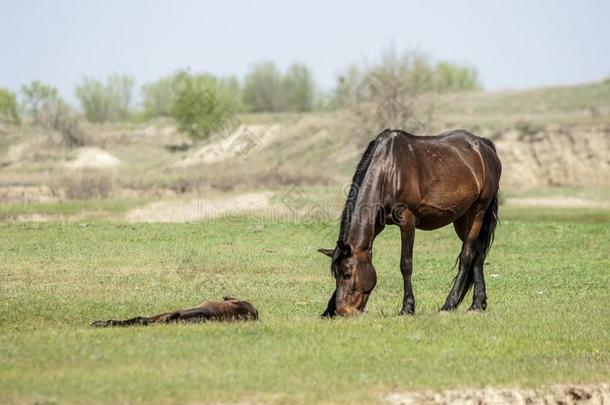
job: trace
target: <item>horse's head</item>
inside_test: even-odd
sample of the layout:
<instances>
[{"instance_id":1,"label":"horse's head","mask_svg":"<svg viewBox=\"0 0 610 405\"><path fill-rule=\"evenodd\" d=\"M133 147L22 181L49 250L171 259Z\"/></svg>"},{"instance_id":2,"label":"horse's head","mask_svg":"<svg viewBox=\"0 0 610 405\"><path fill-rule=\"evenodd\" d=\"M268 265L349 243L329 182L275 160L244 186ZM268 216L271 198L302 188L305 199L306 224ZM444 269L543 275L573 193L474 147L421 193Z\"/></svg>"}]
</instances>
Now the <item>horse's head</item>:
<instances>
[{"instance_id":1,"label":"horse's head","mask_svg":"<svg viewBox=\"0 0 610 405\"><path fill-rule=\"evenodd\" d=\"M327 310L321 315L331 317L337 315L346 315L358 313L363 311L371 292L375 286L376 282L376 273L371 260L371 250L361 251L353 249L350 245L339 240L335 249L319 249L318 251L332 258L331 265L331 272L336 280L336 289L328 304Z\"/></svg>"}]
</instances>

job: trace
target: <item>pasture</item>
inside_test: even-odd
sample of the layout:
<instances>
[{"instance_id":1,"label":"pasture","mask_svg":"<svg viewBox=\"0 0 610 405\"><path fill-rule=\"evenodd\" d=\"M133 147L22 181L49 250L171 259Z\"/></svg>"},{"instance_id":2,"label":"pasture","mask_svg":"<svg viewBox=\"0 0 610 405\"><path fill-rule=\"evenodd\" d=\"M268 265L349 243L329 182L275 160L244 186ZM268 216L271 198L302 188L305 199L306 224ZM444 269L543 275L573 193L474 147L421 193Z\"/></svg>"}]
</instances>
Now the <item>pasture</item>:
<instances>
[{"instance_id":1,"label":"pasture","mask_svg":"<svg viewBox=\"0 0 610 405\"><path fill-rule=\"evenodd\" d=\"M496 241L487 260L488 310L484 313L465 313L470 296L455 313L439 313L456 271L451 269L460 246L451 226L435 232L416 232L413 281L416 304L415 317L401 317L402 281L399 269L399 231L391 226L376 241L374 257L379 282L369 302L368 313L352 319L318 319L334 287L327 258L316 252L316 248L333 246L338 228L336 223L262 223L253 218L238 220L218 219L197 224L129 224L108 220L0 224L0 402L202 402L379 403L390 393L408 390L493 386L512 387L537 387L555 384L607 382L610 375L610 252L610 212L606 210L501 207ZM260 311L261 321L239 324L168 325L100 330L89 327L90 320L152 314L222 297L225 293L251 301Z\"/></svg>"}]
</instances>

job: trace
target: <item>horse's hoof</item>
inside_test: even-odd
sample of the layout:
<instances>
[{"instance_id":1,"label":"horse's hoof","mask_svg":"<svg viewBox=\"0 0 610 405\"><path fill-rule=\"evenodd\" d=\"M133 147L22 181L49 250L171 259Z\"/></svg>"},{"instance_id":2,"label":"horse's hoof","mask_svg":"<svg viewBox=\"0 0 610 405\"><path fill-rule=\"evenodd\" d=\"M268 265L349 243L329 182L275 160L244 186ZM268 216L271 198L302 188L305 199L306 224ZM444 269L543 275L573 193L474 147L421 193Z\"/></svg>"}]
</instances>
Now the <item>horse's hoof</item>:
<instances>
[{"instance_id":1,"label":"horse's hoof","mask_svg":"<svg viewBox=\"0 0 610 405\"><path fill-rule=\"evenodd\" d=\"M447 304L443 305L439 310L439 312L444 313L450 312L455 310L456 308L455 306L451 306Z\"/></svg>"},{"instance_id":2,"label":"horse's hoof","mask_svg":"<svg viewBox=\"0 0 610 405\"><path fill-rule=\"evenodd\" d=\"M486 304L484 303L474 303L469 307L468 311L471 312L484 312L486 309Z\"/></svg>"},{"instance_id":3,"label":"horse's hoof","mask_svg":"<svg viewBox=\"0 0 610 405\"><path fill-rule=\"evenodd\" d=\"M403 315L407 315L414 316L415 314L415 309L411 307L409 308L403 308L400 313L401 317Z\"/></svg>"}]
</instances>

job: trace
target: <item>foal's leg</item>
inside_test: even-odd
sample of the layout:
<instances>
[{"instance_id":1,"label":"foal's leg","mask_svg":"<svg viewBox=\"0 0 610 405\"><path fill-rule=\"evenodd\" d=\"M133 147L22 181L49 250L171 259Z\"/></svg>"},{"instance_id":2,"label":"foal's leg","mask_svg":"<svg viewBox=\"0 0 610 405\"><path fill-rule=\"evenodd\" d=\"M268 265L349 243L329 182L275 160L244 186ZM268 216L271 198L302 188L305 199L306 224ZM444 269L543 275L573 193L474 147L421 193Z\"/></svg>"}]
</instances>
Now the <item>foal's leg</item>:
<instances>
[{"instance_id":1,"label":"foal's leg","mask_svg":"<svg viewBox=\"0 0 610 405\"><path fill-rule=\"evenodd\" d=\"M142 317L136 317L125 320L113 320L113 319L102 321L101 320L92 322L90 326L99 327L123 326L142 325L148 325L150 322L150 318Z\"/></svg>"},{"instance_id":2,"label":"foal's leg","mask_svg":"<svg viewBox=\"0 0 610 405\"><path fill-rule=\"evenodd\" d=\"M462 249L459 258L459 270L451 290L447 298L445 303L441 309L443 311L450 311L456 309L460 302L463 286L468 283L467 277L473 276L468 273L472 271L473 260L475 259L475 244L480 231L485 212L484 210L478 210L472 219L470 227L467 232L462 232L466 235L463 239ZM466 216L462 221L470 222Z\"/></svg>"},{"instance_id":3,"label":"foal's leg","mask_svg":"<svg viewBox=\"0 0 610 405\"><path fill-rule=\"evenodd\" d=\"M140 316L124 320L117 320L95 321L91 323L91 326L98 327L128 326L141 325L145 326L154 323L167 323L175 321L179 319L180 313L178 312L170 312L152 316L154 317L142 317Z\"/></svg>"},{"instance_id":4,"label":"foal's leg","mask_svg":"<svg viewBox=\"0 0 610 405\"><path fill-rule=\"evenodd\" d=\"M401 315L411 315L415 313L415 303L411 280L412 272L412 259L414 239L415 229L415 219L413 214L410 211L406 211L401 214L401 224L400 222L402 248L401 249L401 258L400 267L403 278L404 288L403 307L401 311Z\"/></svg>"}]
</instances>

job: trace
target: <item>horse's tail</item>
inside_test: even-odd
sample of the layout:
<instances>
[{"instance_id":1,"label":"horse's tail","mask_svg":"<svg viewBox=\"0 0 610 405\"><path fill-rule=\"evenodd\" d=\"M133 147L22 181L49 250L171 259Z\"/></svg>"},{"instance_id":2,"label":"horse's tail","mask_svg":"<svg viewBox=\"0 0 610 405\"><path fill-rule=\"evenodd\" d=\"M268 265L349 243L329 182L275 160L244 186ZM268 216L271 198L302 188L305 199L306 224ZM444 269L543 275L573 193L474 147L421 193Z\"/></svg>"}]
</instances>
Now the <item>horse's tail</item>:
<instances>
[{"instance_id":1,"label":"horse's tail","mask_svg":"<svg viewBox=\"0 0 610 405\"><path fill-rule=\"evenodd\" d=\"M498 222L498 207L499 203L498 198L498 193L497 191L487 208L475 246L475 261L478 255L483 255L482 261L484 260L493 243L496 226ZM474 280L474 260L465 278L461 288L458 304L462 301L472 287Z\"/></svg>"}]
</instances>

